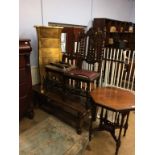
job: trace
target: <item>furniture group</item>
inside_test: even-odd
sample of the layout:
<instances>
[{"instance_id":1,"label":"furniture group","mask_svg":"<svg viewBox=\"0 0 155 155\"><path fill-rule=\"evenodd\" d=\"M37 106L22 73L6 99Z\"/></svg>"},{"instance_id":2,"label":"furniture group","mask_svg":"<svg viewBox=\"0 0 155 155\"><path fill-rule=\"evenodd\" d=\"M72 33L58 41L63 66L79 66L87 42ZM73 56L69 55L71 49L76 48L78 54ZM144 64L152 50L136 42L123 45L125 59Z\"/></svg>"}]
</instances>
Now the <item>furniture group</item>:
<instances>
[{"instance_id":1,"label":"furniture group","mask_svg":"<svg viewBox=\"0 0 155 155\"><path fill-rule=\"evenodd\" d=\"M21 47L20 48L20 116L27 114L31 117L33 116L32 102L28 102L33 97L34 104L57 116L76 128L77 133L81 134L84 122L89 123L89 138L91 141L92 134L95 130L100 131L104 130L109 131L116 142L116 153L117 155L121 142L121 137L122 129L124 129L124 136L128 127L128 122L130 111L134 109L134 94L127 90L116 87L122 87L128 89L134 90L134 36L134 27L132 23L124 22L109 19L100 19L94 19L93 28L91 28L85 33L83 27L73 28L66 28L54 26L55 27L37 26L36 27L38 38L38 61L40 77L40 84L32 86L31 83L30 72L29 57L31 49L30 40L21 40L20 43ZM75 33L70 36L67 36L67 51L61 54L60 39L61 32L65 32L68 34ZM99 126L96 128L93 127L93 122L98 118L96 118L100 111L100 117ZM74 46L72 41L69 45L69 41L72 37L76 42L76 49ZM116 135L115 129L119 129L119 133L117 137ZM104 85L112 85L115 87L107 87ZM115 43L119 40L119 45ZM27 73L29 78L25 78ZM117 50L112 47L120 48ZM116 41L116 37L120 36ZM133 36L131 37L125 37L127 36Z\"/></svg>"},{"instance_id":2,"label":"furniture group","mask_svg":"<svg viewBox=\"0 0 155 155\"><path fill-rule=\"evenodd\" d=\"M76 127L77 133L81 133L83 123L85 119L89 119L90 113L90 91L94 89L99 85L99 81L101 69L101 65L102 55L98 48L101 42L98 42L95 37L97 35L101 35L93 32L89 32L89 38L90 42L96 42L96 44L88 46L89 52L87 52L87 55L81 51L75 54L71 55L64 55L61 62L50 62L44 65L44 72L43 70L45 76L43 77L41 85L37 86L33 86L33 90L34 98L37 99L39 98L39 101L42 101L41 106L45 109L51 110L55 113L57 109L60 116L62 113L66 113L66 115L71 115L70 118L74 119L74 123ZM69 63L70 60L73 63ZM82 47L82 43L81 45L80 50ZM39 59L43 59L42 57ZM85 68L82 67L85 66Z\"/></svg>"},{"instance_id":3,"label":"furniture group","mask_svg":"<svg viewBox=\"0 0 155 155\"><path fill-rule=\"evenodd\" d=\"M90 113L89 92L89 87L92 82L99 79L99 73L94 71L94 72L79 70L81 69L72 69L68 71L64 71L63 69L53 65L46 65L45 70L46 68L46 75L44 83L43 90L40 85L33 86L34 98L36 100L42 101L41 103L40 101L40 106L45 109L50 108L47 110L51 109L51 112L56 112L57 108L58 110L59 108L58 113L64 114L62 113L65 112L73 118L75 122L77 133L80 134L82 130L82 125L85 118L87 116L89 117ZM85 82L88 86L86 89L82 91L81 84L81 82ZM70 81L75 84L69 84L69 80Z\"/></svg>"}]
</instances>

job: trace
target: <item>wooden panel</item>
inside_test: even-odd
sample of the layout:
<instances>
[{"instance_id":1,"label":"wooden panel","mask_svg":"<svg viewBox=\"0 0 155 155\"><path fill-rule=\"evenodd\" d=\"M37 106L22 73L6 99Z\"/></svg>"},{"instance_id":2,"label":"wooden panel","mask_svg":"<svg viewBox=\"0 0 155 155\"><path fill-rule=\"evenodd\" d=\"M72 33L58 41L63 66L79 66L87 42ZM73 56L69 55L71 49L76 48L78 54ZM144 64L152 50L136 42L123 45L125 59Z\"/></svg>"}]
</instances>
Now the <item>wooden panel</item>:
<instances>
[{"instance_id":1,"label":"wooden panel","mask_svg":"<svg viewBox=\"0 0 155 155\"><path fill-rule=\"evenodd\" d=\"M19 66L20 68L25 67L26 63L25 55L20 55L19 58Z\"/></svg>"},{"instance_id":2,"label":"wooden panel","mask_svg":"<svg viewBox=\"0 0 155 155\"><path fill-rule=\"evenodd\" d=\"M30 113L31 111L31 117L33 117L33 112L31 99L32 83L31 77L30 64L30 53L32 48L31 48L30 44L30 40L26 40L22 39L23 40L19 40L19 114L20 120L26 114Z\"/></svg>"},{"instance_id":3,"label":"wooden panel","mask_svg":"<svg viewBox=\"0 0 155 155\"><path fill-rule=\"evenodd\" d=\"M40 38L59 38L61 33L61 27L49 27L39 26L41 27L37 27L38 30L40 34Z\"/></svg>"},{"instance_id":4,"label":"wooden panel","mask_svg":"<svg viewBox=\"0 0 155 155\"><path fill-rule=\"evenodd\" d=\"M20 100L19 105L19 115L21 119L26 113L29 105L25 103L27 103L28 102L27 97L28 96L24 96L24 97L18 99L20 99L19 102Z\"/></svg>"},{"instance_id":5,"label":"wooden panel","mask_svg":"<svg viewBox=\"0 0 155 155\"><path fill-rule=\"evenodd\" d=\"M41 38L40 41L40 48L60 48L60 43L61 45L60 39L56 38Z\"/></svg>"},{"instance_id":6,"label":"wooden panel","mask_svg":"<svg viewBox=\"0 0 155 155\"><path fill-rule=\"evenodd\" d=\"M19 94L19 98L21 98L27 95L27 84L25 83L21 83L19 86L19 91L20 89Z\"/></svg>"},{"instance_id":7,"label":"wooden panel","mask_svg":"<svg viewBox=\"0 0 155 155\"><path fill-rule=\"evenodd\" d=\"M26 81L26 75L25 68L21 68L19 71L19 83L22 83Z\"/></svg>"}]
</instances>

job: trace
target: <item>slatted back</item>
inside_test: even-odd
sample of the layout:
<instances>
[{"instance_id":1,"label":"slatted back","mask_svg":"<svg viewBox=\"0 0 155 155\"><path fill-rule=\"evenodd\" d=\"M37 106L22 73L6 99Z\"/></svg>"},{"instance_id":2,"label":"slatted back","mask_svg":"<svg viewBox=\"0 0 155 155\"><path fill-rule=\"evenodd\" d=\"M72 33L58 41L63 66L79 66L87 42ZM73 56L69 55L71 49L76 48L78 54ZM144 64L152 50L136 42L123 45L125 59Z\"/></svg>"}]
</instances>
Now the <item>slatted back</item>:
<instances>
[{"instance_id":1,"label":"slatted back","mask_svg":"<svg viewBox=\"0 0 155 155\"><path fill-rule=\"evenodd\" d=\"M102 47L104 46L103 41L103 36L102 31L95 31L92 29L90 29L87 33L87 42L85 54L85 58L83 64L83 66L82 66L84 69L91 70L95 71L100 72L101 68L102 60Z\"/></svg>"},{"instance_id":2,"label":"slatted back","mask_svg":"<svg viewBox=\"0 0 155 155\"><path fill-rule=\"evenodd\" d=\"M67 59L66 61L72 64L75 64L78 68L91 71L101 72L102 56L103 37L103 35L101 31L99 32L95 31L92 29L91 29L86 33L84 33L84 32L80 34L77 44L76 52L71 54L73 56L69 55L66 57ZM86 83L82 82L81 83L81 88L85 89L86 91L87 87L88 87ZM92 89L92 88L96 87L96 82L97 82L96 80L94 85L91 84L90 89L91 91ZM74 85L75 82L71 80L70 84L71 83L73 83Z\"/></svg>"},{"instance_id":3,"label":"slatted back","mask_svg":"<svg viewBox=\"0 0 155 155\"><path fill-rule=\"evenodd\" d=\"M135 51L119 49L109 48L104 48L103 56L103 60L102 65L103 63L102 70L102 80L101 85L104 86L114 86L124 88L131 90L135 90Z\"/></svg>"}]
</instances>

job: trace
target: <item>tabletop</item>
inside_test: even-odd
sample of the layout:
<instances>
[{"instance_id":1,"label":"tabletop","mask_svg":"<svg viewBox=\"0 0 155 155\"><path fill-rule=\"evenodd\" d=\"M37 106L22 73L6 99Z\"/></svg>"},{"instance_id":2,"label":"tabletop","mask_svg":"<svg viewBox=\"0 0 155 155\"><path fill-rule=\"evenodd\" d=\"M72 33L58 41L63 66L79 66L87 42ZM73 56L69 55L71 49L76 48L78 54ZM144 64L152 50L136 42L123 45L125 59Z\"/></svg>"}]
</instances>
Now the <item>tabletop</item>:
<instances>
[{"instance_id":1,"label":"tabletop","mask_svg":"<svg viewBox=\"0 0 155 155\"><path fill-rule=\"evenodd\" d=\"M99 87L95 89L90 93L90 94L92 98L95 103L96 104L115 111L134 110L135 108L135 97L134 93L128 90L122 89L123 88L111 87Z\"/></svg>"}]
</instances>

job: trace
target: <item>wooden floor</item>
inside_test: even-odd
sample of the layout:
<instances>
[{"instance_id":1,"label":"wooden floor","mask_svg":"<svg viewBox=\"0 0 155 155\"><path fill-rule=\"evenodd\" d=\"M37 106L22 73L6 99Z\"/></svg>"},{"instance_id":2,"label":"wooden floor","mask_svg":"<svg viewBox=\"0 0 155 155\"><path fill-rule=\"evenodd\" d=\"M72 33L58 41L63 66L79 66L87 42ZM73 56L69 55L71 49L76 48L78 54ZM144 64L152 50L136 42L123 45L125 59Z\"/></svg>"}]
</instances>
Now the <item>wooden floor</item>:
<instances>
[{"instance_id":1,"label":"wooden floor","mask_svg":"<svg viewBox=\"0 0 155 155\"><path fill-rule=\"evenodd\" d=\"M84 154L85 155L114 155L115 153L115 142L112 137L108 132L104 131L100 132L96 132L93 136L92 140L89 144ZM125 137L122 137L122 141L121 146L119 151L119 155L134 155L135 153L135 116L134 112L131 112L129 120L129 126ZM40 122L47 118L50 114L49 114L45 112L40 109L35 109L35 117L31 120L27 118L23 118L19 125L20 129L19 127L20 134L21 133L29 129Z\"/></svg>"}]
</instances>

